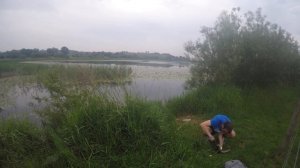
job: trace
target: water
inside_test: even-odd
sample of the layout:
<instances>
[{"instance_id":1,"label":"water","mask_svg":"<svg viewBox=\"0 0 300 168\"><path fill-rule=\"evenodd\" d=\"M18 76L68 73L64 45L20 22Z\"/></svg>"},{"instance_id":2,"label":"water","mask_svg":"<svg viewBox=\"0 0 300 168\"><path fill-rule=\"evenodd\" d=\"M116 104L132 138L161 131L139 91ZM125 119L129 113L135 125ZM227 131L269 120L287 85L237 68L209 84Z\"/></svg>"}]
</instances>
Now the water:
<instances>
[{"instance_id":1,"label":"water","mask_svg":"<svg viewBox=\"0 0 300 168\"><path fill-rule=\"evenodd\" d=\"M45 101L44 100L42 104L42 99L47 99L50 95L47 90L38 86L20 86L16 84L9 89L6 99L8 101L1 108L0 115L1 119L12 118L23 119L27 119L31 121L40 125L40 117L34 112L43 109L46 105Z\"/></svg>"},{"instance_id":2,"label":"water","mask_svg":"<svg viewBox=\"0 0 300 168\"><path fill-rule=\"evenodd\" d=\"M133 83L131 85L127 86L127 88L132 95L141 98L148 100L154 100L165 101L173 97L180 95L185 92L184 91L184 86L185 82L184 80L176 79L135 79Z\"/></svg>"},{"instance_id":3,"label":"water","mask_svg":"<svg viewBox=\"0 0 300 168\"><path fill-rule=\"evenodd\" d=\"M185 92L185 82L189 77L189 66L184 66L174 63L147 62L143 61L143 64L132 64L128 65L132 70L132 81L124 86L99 86L99 90L108 90L111 94L124 96L124 89L132 96L133 96L147 100L152 100L164 102L169 99L182 94ZM21 86L16 83L12 84L10 83L8 88L4 88L4 84L2 84L0 92L2 92L2 100L4 94L7 95L4 99L10 103L3 104L0 103L0 117L5 118L27 118L35 122L39 121L39 117L34 111L41 109L46 105L41 103L40 98L48 98L50 93L45 89L34 85L28 86ZM30 63L51 64L61 64L71 66L81 65L94 66L116 66L115 62L108 62L107 64L71 63L58 63L51 61L53 62L32 62ZM157 64L154 67L153 64Z\"/></svg>"}]
</instances>

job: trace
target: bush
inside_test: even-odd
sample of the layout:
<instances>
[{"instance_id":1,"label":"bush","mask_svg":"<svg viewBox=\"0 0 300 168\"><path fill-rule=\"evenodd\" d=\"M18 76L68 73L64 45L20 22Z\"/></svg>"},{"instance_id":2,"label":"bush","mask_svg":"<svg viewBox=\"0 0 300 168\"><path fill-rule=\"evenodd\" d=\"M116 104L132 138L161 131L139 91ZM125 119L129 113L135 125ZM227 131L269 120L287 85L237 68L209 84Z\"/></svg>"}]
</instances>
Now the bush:
<instances>
[{"instance_id":1,"label":"bush","mask_svg":"<svg viewBox=\"0 0 300 168\"><path fill-rule=\"evenodd\" d=\"M265 87L279 84L288 85L295 85L299 83L300 71L300 59L298 42L293 38L291 34L287 32L279 26L275 24L271 24L262 13L260 8L254 12L249 11L242 16L239 14L240 8L233 8L231 12L226 11L221 13L213 27L203 27L201 30L203 37L195 42L188 42L186 45L186 51L195 57L195 63L191 69L192 78L189 82L190 87L201 86L207 84L225 84L243 86L256 86Z\"/></svg>"}]
</instances>

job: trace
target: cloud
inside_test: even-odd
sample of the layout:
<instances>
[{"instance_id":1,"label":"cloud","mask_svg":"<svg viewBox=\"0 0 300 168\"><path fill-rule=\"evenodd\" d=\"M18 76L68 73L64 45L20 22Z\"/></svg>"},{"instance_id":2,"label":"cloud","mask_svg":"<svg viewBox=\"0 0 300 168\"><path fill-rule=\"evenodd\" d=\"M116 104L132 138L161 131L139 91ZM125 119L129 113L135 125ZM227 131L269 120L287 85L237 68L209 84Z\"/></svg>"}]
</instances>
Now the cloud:
<instances>
[{"instance_id":1,"label":"cloud","mask_svg":"<svg viewBox=\"0 0 300 168\"><path fill-rule=\"evenodd\" d=\"M145 51L169 53L176 55L183 55L184 52L183 45L187 40L195 40L200 36L199 31L201 26L212 26L219 14L224 10L229 10L233 7L240 6L243 11L254 10L259 7L263 7L263 13L267 14L269 20L274 23L278 23L298 38L300 34L299 24L296 20L300 13L299 8L299 3L293 0L289 1L283 1L235 0L141 0L64 0L0 0L0 34L1 38L0 45L0 51L24 48L42 48L67 46L71 49L79 50L96 51L102 50L107 51Z\"/></svg>"},{"instance_id":2,"label":"cloud","mask_svg":"<svg viewBox=\"0 0 300 168\"><path fill-rule=\"evenodd\" d=\"M23 0L1 0L0 3L0 11L5 10L17 11L18 10L33 11L37 11L42 12L54 10L54 8L52 2L54 1L40 0L27 0L29 1Z\"/></svg>"}]
</instances>

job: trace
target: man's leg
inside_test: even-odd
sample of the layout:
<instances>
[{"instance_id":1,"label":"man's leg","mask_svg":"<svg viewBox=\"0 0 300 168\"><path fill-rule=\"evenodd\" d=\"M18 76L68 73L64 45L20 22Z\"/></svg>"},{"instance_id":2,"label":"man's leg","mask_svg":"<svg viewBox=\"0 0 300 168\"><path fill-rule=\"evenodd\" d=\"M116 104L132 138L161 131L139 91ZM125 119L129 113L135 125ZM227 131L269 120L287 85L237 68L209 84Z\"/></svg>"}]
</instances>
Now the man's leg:
<instances>
[{"instance_id":1,"label":"man's leg","mask_svg":"<svg viewBox=\"0 0 300 168\"><path fill-rule=\"evenodd\" d=\"M210 120L207 120L203 122L200 124L200 126L204 134L208 136L209 140L211 141L215 140L214 136L212 134L213 130L209 127L211 126Z\"/></svg>"}]
</instances>

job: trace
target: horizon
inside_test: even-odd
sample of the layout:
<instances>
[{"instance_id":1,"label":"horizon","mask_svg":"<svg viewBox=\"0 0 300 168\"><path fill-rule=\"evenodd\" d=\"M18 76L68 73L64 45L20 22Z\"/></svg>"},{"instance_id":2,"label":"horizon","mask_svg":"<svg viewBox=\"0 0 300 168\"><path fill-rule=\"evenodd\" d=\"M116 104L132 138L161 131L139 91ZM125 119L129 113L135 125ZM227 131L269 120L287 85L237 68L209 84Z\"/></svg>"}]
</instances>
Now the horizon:
<instances>
[{"instance_id":1,"label":"horizon","mask_svg":"<svg viewBox=\"0 0 300 168\"><path fill-rule=\"evenodd\" d=\"M0 51L1 52L3 53L8 52L15 51L19 51L23 49L28 50L26 49L31 50L32 50L36 49L40 51L47 51L47 49L51 49L54 48L59 50L63 47L66 47L70 50L68 51L79 52L87 52L91 53L95 52L98 53L102 52L107 53L139 53L154 54L158 54L162 55L166 54L176 57L186 57L182 55L173 55L170 53L157 52L153 51L155 52L145 51L136 51L138 52L130 51L102 51L104 50L100 51L89 51L77 50L71 49L66 46L62 46L62 47L57 47L41 48L43 49L37 48L27 48L15 49L3 51Z\"/></svg>"}]
</instances>

